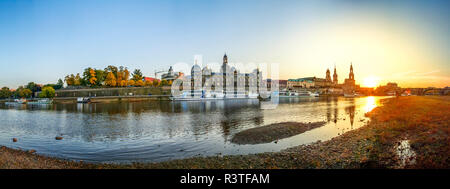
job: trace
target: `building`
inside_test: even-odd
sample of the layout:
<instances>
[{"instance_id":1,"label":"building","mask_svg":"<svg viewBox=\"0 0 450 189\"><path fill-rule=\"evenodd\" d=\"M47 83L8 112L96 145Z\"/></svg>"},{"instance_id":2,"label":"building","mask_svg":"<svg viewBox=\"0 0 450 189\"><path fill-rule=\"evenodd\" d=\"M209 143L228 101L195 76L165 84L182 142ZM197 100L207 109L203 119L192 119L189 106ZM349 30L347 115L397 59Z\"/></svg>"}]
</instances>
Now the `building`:
<instances>
[{"instance_id":1,"label":"building","mask_svg":"<svg viewBox=\"0 0 450 189\"><path fill-rule=\"evenodd\" d=\"M240 73L240 71L234 67L228 65L228 58L226 54L223 57L223 62L220 68L219 72L215 72L207 66L203 67L203 69L195 62L191 70L191 75L187 77L191 82L191 91L204 89L205 90L217 90L221 89L225 96L236 96L236 94L245 92L246 93L258 93L259 89L259 83L264 82L262 81L261 72L257 69L253 70L253 72L249 73ZM255 86L254 88L250 86Z\"/></svg>"},{"instance_id":2,"label":"building","mask_svg":"<svg viewBox=\"0 0 450 189\"><path fill-rule=\"evenodd\" d=\"M349 77L346 79L345 80L342 86L342 87L344 94L355 94L356 89L360 87L356 85L355 82L354 76L352 63L351 62L350 69Z\"/></svg>"},{"instance_id":3,"label":"building","mask_svg":"<svg viewBox=\"0 0 450 189\"><path fill-rule=\"evenodd\" d=\"M161 79L162 80L172 81L177 79L178 78L183 76L184 74L181 72L177 72L176 74L173 70L173 69L171 65L167 73L162 74Z\"/></svg>"}]
</instances>

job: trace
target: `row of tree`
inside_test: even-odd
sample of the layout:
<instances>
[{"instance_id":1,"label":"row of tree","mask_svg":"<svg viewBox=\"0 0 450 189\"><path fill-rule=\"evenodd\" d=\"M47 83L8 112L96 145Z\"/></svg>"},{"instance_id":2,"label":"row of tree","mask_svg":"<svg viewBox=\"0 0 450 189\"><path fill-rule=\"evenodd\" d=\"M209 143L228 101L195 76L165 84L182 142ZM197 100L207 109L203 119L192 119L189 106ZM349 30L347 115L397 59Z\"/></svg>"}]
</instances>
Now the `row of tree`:
<instances>
[{"instance_id":1,"label":"row of tree","mask_svg":"<svg viewBox=\"0 0 450 189\"><path fill-rule=\"evenodd\" d=\"M55 90L58 89L62 88L64 83L60 78L57 83L58 84L49 84L42 86L37 84L33 82L29 82L28 84L23 86L19 86L16 90L12 91L9 87L4 87L0 89L0 99L9 98L27 98L32 97L49 98L53 98L55 95ZM35 96L36 92L42 92L38 95L40 96Z\"/></svg>"},{"instance_id":2,"label":"row of tree","mask_svg":"<svg viewBox=\"0 0 450 189\"><path fill-rule=\"evenodd\" d=\"M81 87L122 87L135 86L139 87L146 86L168 86L172 85L172 81L162 80L163 81L155 80L151 81L147 80L144 81L144 77L140 69L136 69L132 72L130 78L130 73L126 67L121 66L118 68L115 66L110 65L104 69L95 69L90 67L86 68L82 74L77 73L76 75L72 74L66 76L65 79L67 86L72 87L80 86ZM30 81L27 85L18 87L14 92L7 87L0 88L0 99L9 98L20 98L18 97L27 98L31 97L52 98L55 96L55 90L63 88L64 84L63 80L60 78L56 84L49 84L42 86ZM39 96L35 96L36 92L40 92Z\"/></svg>"},{"instance_id":3,"label":"row of tree","mask_svg":"<svg viewBox=\"0 0 450 189\"><path fill-rule=\"evenodd\" d=\"M102 86L115 87L138 86L144 86L145 84L143 80L144 77L142 73L139 69L135 69L131 75L130 79L130 73L127 67L120 66L119 68L110 65L104 69L94 69L90 67L85 69L81 76L78 72L76 75L72 74L66 76L65 79L67 86L79 86L98 87Z\"/></svg>"}]
</instances>

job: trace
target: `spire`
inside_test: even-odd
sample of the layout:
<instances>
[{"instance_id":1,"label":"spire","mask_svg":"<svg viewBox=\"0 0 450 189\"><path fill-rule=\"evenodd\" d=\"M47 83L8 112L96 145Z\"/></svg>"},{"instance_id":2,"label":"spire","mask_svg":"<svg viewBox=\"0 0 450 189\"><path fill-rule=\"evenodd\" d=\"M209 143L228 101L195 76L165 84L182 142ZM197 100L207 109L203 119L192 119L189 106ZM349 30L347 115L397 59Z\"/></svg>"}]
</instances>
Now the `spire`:
<instances>
[{"instance_id":1,"label":"spire","mask_svg":"<svg viewBox=\"0 0 450 189\"><path fill-rule=\"evenodd\" d=\"M354 76L352 62L351 63L349 77L349 79L354 80Z\"/></svg>"}]
</instances>

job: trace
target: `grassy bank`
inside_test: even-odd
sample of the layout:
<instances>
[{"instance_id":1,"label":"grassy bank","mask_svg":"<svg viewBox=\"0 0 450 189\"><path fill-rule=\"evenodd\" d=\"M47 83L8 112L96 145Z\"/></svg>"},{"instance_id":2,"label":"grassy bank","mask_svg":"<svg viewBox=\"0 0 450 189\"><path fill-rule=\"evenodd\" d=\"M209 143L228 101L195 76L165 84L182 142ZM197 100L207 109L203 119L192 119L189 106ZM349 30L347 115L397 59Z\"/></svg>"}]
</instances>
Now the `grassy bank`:
<instances>
[{"instance_id":1,"label":"grassy bank","mask_svg":"<svg viewBox=\"0 0 450 189\"><path fill-rule=\"evenodd\" d=\"M41 156L26 152L4 148L0 149L0 168L450 168L450 129L449 125L450 111L450 97L414 97L393 98L385 100L384 105L376 108L366 115L372 119L366 126L343 134L328 141L299 146L274 153L265 153L250 155L214 157L198 157L159 163L138 163L122 165L110 164L91 164L70 162ZM412 150L416 155L403 165L397 151L400 141L408 140Z\"/></svg>"}]
</instances>

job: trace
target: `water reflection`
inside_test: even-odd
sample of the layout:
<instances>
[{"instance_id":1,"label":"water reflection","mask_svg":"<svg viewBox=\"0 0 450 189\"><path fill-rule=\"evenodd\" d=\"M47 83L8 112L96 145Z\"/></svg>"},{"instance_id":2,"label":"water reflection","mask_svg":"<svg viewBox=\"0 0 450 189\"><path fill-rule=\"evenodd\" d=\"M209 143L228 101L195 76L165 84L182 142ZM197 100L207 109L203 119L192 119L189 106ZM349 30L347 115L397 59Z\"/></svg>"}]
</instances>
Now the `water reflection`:
<instances>
[{"instance_id":1,"label":"water reflection","mask_svg":"<svg viewBox=\"0 0 450 189\"><path fill-rule=\"evenodd\" d=\"M10 106L0 105L0 144L11 147L27 149L35 149L38 153L71 159L78 159L97 162L160 161L177 158L189 157L197 155L234 154L241 154L276 151L301 144L305 144L319 140L327 140L349 130L361 127L364 123L364 113L378 105L379 97L351 98L323 97L316 98L280 98L280 103L276 109L264 109L262 103L257 100L238 100L195 102L175 102L163 101L127 103L95 104L62 104L42 106ZM281 140L276 143L252 145L238 145L230 143L232 136L236 133L247 129L274 123L286 121L312 122L321 121L328 121L325 126L311 130L302 134ZM55 141L54 136L63 135L64 141ZM20 138L19 143L12 143L10 138Z\"/></svg>"}]
</instances>

